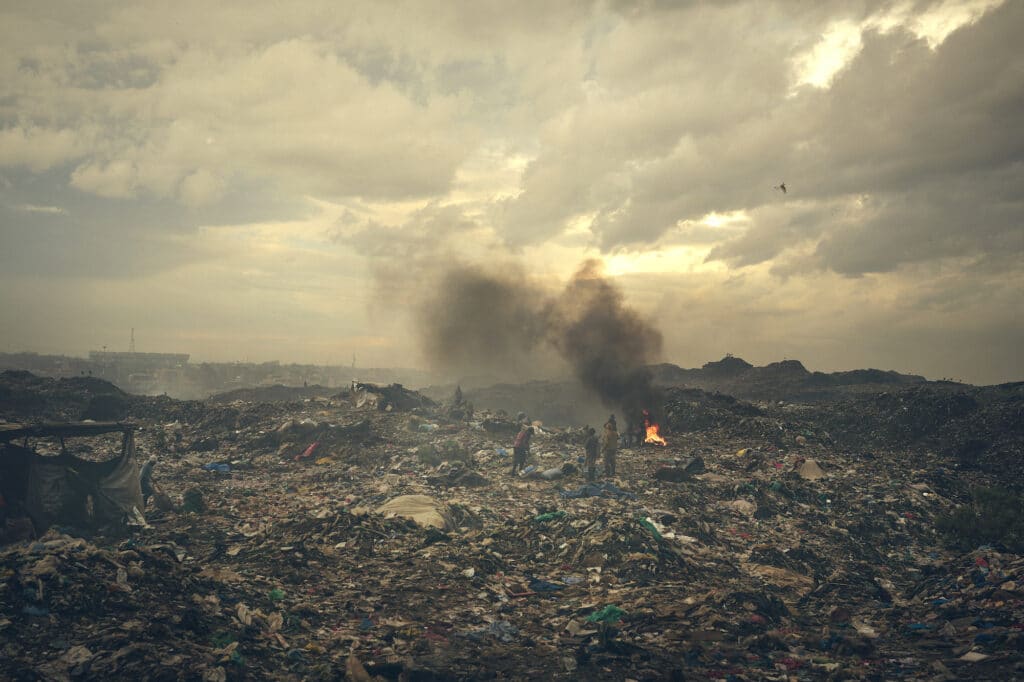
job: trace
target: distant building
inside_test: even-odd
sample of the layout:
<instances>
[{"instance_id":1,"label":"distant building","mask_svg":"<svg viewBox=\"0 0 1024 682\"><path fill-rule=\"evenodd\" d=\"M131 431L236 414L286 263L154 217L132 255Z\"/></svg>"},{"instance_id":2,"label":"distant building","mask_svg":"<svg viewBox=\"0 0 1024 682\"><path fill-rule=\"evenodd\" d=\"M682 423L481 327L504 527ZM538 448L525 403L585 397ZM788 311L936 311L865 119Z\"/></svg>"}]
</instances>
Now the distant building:
<instances>
[{"instance_id":1,"label":"distant building","mask_svg":"<svg viewBox=\"0 0 1024 682\"><path fill-rule=\"evenodd\" d=\"M89 358L95 368L96 375L113 383L130 392L147 393L157 392L163 387L175 384L180 380L179 373L187 366L190 354L126 352L89 351Z\"/></svg>"},{"instance_id":2,"label":"distant building","mask_svg":"<svg viewBox=\"0 0 1024 682\"><path fill-rule=\"evenodd\" d=\"M183 368L189 362L190 354L157 353L89 351L89 359L93 362L99 364L109 364L132 369L136 371Z\"/></svg>"}]
</instances>

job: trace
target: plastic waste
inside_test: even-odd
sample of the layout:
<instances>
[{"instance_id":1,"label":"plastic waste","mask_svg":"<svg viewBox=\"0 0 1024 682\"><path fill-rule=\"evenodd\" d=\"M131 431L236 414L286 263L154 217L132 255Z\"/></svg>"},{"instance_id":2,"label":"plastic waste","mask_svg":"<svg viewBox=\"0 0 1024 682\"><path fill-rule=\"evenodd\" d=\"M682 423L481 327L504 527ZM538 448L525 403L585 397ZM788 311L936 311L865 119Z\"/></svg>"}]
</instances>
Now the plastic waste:
<instances>
[{"instance_id":1,"label":"plastic waste","mask_svg":"<svg viewBox=\"0 0 1024 682\"><path fill-rule=\"evenodd\" d=\"M474 640L479 641L487 637L493 636L500 641L507 643L513 642L518 632L518 628L509 622L503 620L490 623L488 627L467 632L465 636Z\"/></svg>"},{"instance_id":2,"label":"plastic waste","mask_svg":"<svg viewBox=\"0 0 1024 682\"><path fill-rule=\"evenodd\" d=\"M207 471L219 473L230 473L231 469L230 464L223 462L211 462L203 465L202 469Z\"/></svg>"},{"instance_id":3,"label":"plastic waste","mask_svg":"<svg viewBox=\"0 0 1024 682\"><path fill-rule=\"evenodd\" d=\"M562 518L566 516L566 512L559 510L560 511L549 512L538 515L534 518L534 521L539 522L543 522L551 520L556 519Z\"/></svg>"},{"instance_id":4,"label":"plastic waste","mask_svg":"<svg viewBox=\"0 0 1024 682\"><path fill-rule=\"evenodd\" d=\"M182 509L186 512L200 513L204 511L206 507L202 492L198 487L192 487L184 492L183 499Z\"/></svg>"},{"instance_id":5,"label":"plastic waste","mask_svg":"<svg viewBox=\"0 0 1024 682\"><path fill-rule=\"evenodd\" d=\"M644 517L638 517L638 523L650 532L657 540L663 540L661 533L655 527L650 520Z\"/></svg>"},{"instance_id":6,"label":"plastic waste","mask_svg":"<svg viewBox=\"0 0 1024 682\"><path fill-rule=\"evenodd\" d=\"M586 622L593 623L599 623L612 624L618 622L625 615L624 611L613 604L610 604L593 613L586 618Z\"/></svg>"},{"instance_id":7,"label":"plastic waste","mask_svg":"<svg viewBox=\"0 0 1024 682\"><path fill-rule=\"evenodd\" d=\"M593 497L613 497L619 499L637 499L635 494L618 488L615 484L608 482L600 483L588 483L574 490L566 490L560 491L560 496L567 499Z\"/></svg>"},{"instance_id":8,"label":"plastic waste","mask_svg":"<svg viewBox=\"0 0 1024 682\"><path fill-rule=\"evenodd\" d=\"M694 475L705 471L705 464L702 458L698 457L692 457L680 461L672 466L663 467L655 471L654 478L665 481L674 482L680 482Z\"/></svg>"},{"instance_id":9,"label":"plastic waste","mask_svg":"<svg viewBox=\"0 0 1024 682\"><path fill-rule=\"evenodd\" d=\"M561 478L565 476L565 472L562 467L554 467L546 470L540 473L540 477L545 480L556 480Z\"/></svg>"},{"instance_id":10,"label":"plastic waste","mask_svg":"<svg viewBox=\"0 0 1024 682\"><path fill-rule=\"evenodd\" d=\"M799 468L797 472L800 477L807 480L818 480L825 477L825 473L814 459L807 459Z\"/></svg>"},{"instance_id":11,"label":"plastic waste","mask_svg":"<svg viewBox=\"0 0 1024 682\"><path fill-rule=\"evenodd\" d=\"M297 461L301 459L305 459L310 457L316 452L320 445L320 441L315 441L308 446L301 454L294 457L294 460Z\"/></svg>"},{"instance_id":12,"label":"plastic waste","mask_svg":"<svg viewBox=\"0 0 1024 682\"><path fill-rule=\"evenodd\" d=\"M535 592L552 592L561 590L565 588L565 586L554 583L544 580L535 578L528 583L529 589Z\"/></svg>"}]
</instances>

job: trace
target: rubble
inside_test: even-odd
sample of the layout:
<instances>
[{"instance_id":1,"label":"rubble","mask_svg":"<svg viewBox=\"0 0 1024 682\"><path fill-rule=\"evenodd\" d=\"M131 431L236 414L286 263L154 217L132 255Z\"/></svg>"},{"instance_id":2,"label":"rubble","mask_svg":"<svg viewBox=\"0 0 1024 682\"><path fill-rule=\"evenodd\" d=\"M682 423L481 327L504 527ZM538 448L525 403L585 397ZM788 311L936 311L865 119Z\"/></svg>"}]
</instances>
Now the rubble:
<instances>
[{"instance_id":1,"label":"rubble","mask_svg":"<svg viewBox=\"0 0 1024 682\"><path fill-rule=\"evenodd\" d=\"M1005 482L983 467L967 467L939 441L954 423L1019 459L1021 451L1008 418L1020 405L1014 393L973 396L978 406L889 448L880 437L865 451L849 437L882 429L886 421L864 417L859 425L821 405L754 405L689 391L666 391L666 445L620 449L616 477L589 484L574 468L583 452L579 424L539 426L529 462L537 471L563 471L550 481L509 475L516 421L476 403L472 418L419 399L405 388L390 409L360 407L351 394L262 403L244 401L197 403L129 398L128 412L135 417L138 459L159 455L153 479L170 502L144 509L146 524L121 537L62 523L36 539L14 534L0 549L0 668L8 679L184 678L189 679L611 679L1010 679L1024 674L1024 556L997 545L952 547L939 526L980 487ZM47 397L50 412L66 409Z\"/></svg>"}]
</instances>

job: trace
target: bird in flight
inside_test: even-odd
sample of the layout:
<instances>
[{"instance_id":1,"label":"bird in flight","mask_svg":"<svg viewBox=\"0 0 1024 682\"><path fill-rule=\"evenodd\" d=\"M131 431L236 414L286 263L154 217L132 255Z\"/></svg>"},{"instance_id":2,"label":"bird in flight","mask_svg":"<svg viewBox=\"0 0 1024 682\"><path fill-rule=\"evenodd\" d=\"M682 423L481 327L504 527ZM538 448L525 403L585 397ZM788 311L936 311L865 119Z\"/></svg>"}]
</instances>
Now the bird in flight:
<instances>
[{"instance_id":1,"label":"bird in flight","mask_svg":"<svg viewBox=\"0 0 1024 682\"><path fill-rule=\"evenodd\" d=\"M787 193L787 189L784 180L779 186L775 186L774 189L776 189L780 190L785 194Z\"/></svg>"}]
</instances>

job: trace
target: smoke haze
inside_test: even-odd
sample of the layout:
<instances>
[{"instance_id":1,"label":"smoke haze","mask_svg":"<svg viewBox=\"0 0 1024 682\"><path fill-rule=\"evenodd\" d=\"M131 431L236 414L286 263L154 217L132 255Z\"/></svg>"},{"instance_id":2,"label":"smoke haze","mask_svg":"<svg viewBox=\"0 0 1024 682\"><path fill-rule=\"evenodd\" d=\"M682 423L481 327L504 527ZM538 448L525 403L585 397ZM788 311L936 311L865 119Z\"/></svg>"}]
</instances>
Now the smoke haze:
<instances>
[{"instance_id":1,"label":"smoke haze","mask_svg":"<svg viewBox=\"0 0 1024 682\"><path fill-rule=\"evenodd\" d=\"M415 314L419 345L432 369L452 374L483 373L504 378L531 372L531 358L543 343L546 330L546 297L541 290L527 283L523 271L512 265L496 272L486 272L479 266L459 264L438 274L436 283L429 289L433 292L417 308Z\"/></svg>"}]
</instances>

